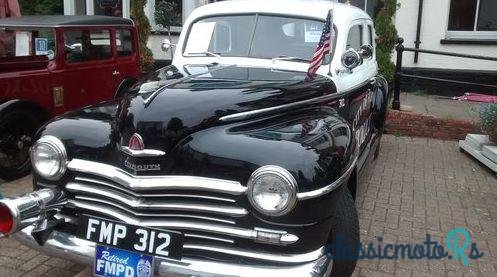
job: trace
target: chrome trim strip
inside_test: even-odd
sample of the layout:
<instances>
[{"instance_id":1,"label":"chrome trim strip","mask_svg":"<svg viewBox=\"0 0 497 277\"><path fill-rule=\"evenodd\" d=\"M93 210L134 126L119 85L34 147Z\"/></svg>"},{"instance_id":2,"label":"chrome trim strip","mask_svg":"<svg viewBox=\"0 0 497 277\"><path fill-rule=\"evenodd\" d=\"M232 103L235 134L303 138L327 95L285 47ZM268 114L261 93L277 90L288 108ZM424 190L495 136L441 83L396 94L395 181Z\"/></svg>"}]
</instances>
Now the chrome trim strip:
<instances>
[{"instance_id":1,"label":"chrome trim strip","mask_svg":"<svg viewBox=\"0 0 497 277\"><path fill-rule=\"evenodd\" d=\"M140 194L133 191L125 188L121 186L115 185L109 182L102 181L97 179L88 178L79 176L75 176L75 181L81 181L81 182L97 184L106 186L123 192L131 195L135 197L143 197L158 198L169 197L192 198L196 198L201 199L221 201L234 203L236 202L234 199L218 197L204 195L188 194L177 194L173 193L167 194L156 193L152 194Z\"/></svg>"},{"instance_id":2,"label":"chrome trim strip","mask_svg":"<svg viewBox=\"0 0 497 277\"><path fill-rule=\"evenodd\" d=\"M205 251L222 253L232 255L261 260L268 260L276 262L288 263L290 259L292 263L302 263L311 261L317 259L324 254L325 250L325 246L311 252L303 254L270 254L262 252L241 251L241 250L231 248L211 246L198 244L185 244L183 249L205 250Z\"/></svg>"},{"instance_id":3,"label":"chrome trim strip","mask_svg":"<svg viewBox=\"0 0 497 277\"><path fill-rule=\"evenodd\" d=\"M224 116L218 119L221 121L229 122L236 121L245 120L253 117L270 114L296 108L303 106L315 104L322 102L334 100L346 96L350 92L364 85L369 82L369 79L366 81L356 85L342 92L339 92L314 98L272 107L255 110L237 113L229 115Z\"/></svg>"},{"instance_id":4,"label":"chrome trim strip","mask_svg":"<svg viewBox=\"0 0 497 277\"><path fill-rule=\"evenodd\" d=\"M98 212L133 225L145 226L157 228L165 228L204 232L243 238L253 240L257 242L258 234L259 231L232 226L227 226L210 223L206 223L184 220L151 220L135 218L117 210L104 206L93 203L86 203L77 199L75 200L68 200L68 205L85 210ZM274 244L288 245L297 242L299 238L292 234L286 233L281 235L280 242ZM271 230L266 230L267 232L271 232ZM274 233L279 233L278 231L274 231Z\"/></svg>"},{"instance_id":5,"label":"chrome trim strip","mask_svg":"<svg viewBox=\"0 0 497 277\"><path fill-rule=\"evenodd\" d=\"M160 157L166 155L166 152L159 150L152 149L134 150L126 146L121 146L121 150L122 152L134 157Z\"/></svg>"},{"instance_id":6,"label":"chrome trim strip","mask_svg":"<svg viewBox=\"0 0 497 277\"><path fill-rule=\"evenodd\" d=\"M94 175L107 178L130 189L139 191L148 190L176 189L181 190L197 190L235 195L241 195L246 193L247 188L243 186L238 182L211 178L192 176L172 176L168 175L162 176L134 176L116 167L101 163L77 159L74 159L67 164L70 170Z\"/></svg>"},{"instance_id":7,"label":"chrome trim strip","mask_svg":"<svg viewBox=\"0 0 497 277\"><path fill-rule=\"evenodd\" d=\"M77 200L83 200L82 204L86 201L92 201L92 203L85 203L92 206L95 202L106 205L109 205L120 210L132 215L136 217L149 218L184 218L211 221L228 224L235 225L236 223L235 221L231 220L216 218L217 217L203 216L186 214L170 213L165 214L163 213L142 213L136 212L117 204L113 203L107 203L101 200L94 200L96 199L88 200L87 198L79 196Z\"/></svg>"},{"instance_id":8,"label":"chrome trim strip","mask_svg":"<svg viewBox=\"0 0 497 277\"><path fill-rule=\"evenodd\" d=\"M350 175L355 167L356 164L358 159L356 157L343 175L340 176L337 180L332 183L331 184L319 189L311 191L305 192L297 193L297 198L300 200L305 200L314 198L319 197L328 193L334 190L344 182L348 180L347 179Z\"/></svg>"},{"instance_id":9,"label":"chrome trim strip","mask_svg":"<svg viewBox=\"0 0 497 277\"><path fill-rule=\"evenodd\" d=\"M184 235L185 237L198 238L202 239L218 241L227 243L234 244L234 240L228 239L219 238L210 236L200 235L188 233L184 233Z\"/></svg>"},{"instance_id":10,"label":"chrome trim strip","mask_svg":"<svg viewBox=\"0 0 497 277\"><path fill-rule=\"evenodd\" d=\"M229 263L195 258L183 257L181 261L170 260L159 257L155 257L155 270L158 275L174 276L178 277L203 276L293 276L310 277L325 276L332 266L332 259L330 255L325 255L321 249L309 253L280 255L267 253L256 253L236 250L232 247L218 247L212 250L226 252L228 251L234 254L241 254L244 256L254 256L258 258L264 258L267 263L263 264L256 261L248 264L236 263ZM30 226L15 234L15 238L22 243L36 250L43 252L48 255L72 260L79 263L91 266L94 260L96 243L79 238L73 235L57 231L52 231L43 247L38 244L31 235L34 226ZM194 249L195 245L185 245L190 249ZM270 264L277 261L282 261L277 264Z\"/></svg>"},{"instance_id":11,"label":"chrome trim strip","mask_svg":"<svg viewBox=\"0 0 497 277\"><path fill-rule=\"evenodd\" d=\"M256 237L256 231L232 226L227 226L216 224L182 220L156 220L140 219L129 216L122 212L112 209L108 207L92 203L87 203L77 200L68 200L68 204L78 208L105 214L115 219L121 220L129 224L143 226L159 228L167 228L212 233L243 238L252 239Z\"/></svg>"},{"instance_id":12,"label":"chrome trim strip","mask_svg":"<svg viewBox=\"0 0 497 277\"><path fill-rule=\"evenodd\" d=\"M92 186L69 182L65 187L69 192L80 193L75 197L79 197L82 195L95 195L99 197L105 197L111 202L114 200L126 205L131 208L143 210L162 210L183 211L219 214L232 217L242 217L248 214L247 209L220 205L215 205L201 204L190 201L173 201L149 200L141 198L135 198L116 191L109 190L104 188L99 188ZM93 198L97 201L100 200L105 201L104 199L98 198ZM91 199L91 197L87 197L87 199Z\"/></svg>"}]
</instances>

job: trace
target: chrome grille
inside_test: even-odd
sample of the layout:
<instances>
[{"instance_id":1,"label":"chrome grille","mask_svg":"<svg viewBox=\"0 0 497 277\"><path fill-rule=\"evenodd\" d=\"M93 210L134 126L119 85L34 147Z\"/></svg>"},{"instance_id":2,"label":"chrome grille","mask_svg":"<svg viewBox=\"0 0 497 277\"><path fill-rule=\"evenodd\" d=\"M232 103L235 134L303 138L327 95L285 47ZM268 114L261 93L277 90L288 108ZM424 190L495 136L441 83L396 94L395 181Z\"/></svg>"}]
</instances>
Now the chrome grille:
<instances>
[{"instance_id":1,"label":"chrome grille","mask_svg":"<svg viewBox=\"0 0 497 277\"><path fill-rule=\"evenodd\" d=\"M184 235L185 241L185 251L189 251L188 245L205 245L200 250L215 248L221 245L233 245L237 239L256 241L269 232L278 234L280 238L279 245L295 243L299 238L282 230L275 231L256 228L241 228L236 222L248 215L248 210L236 204L240 197L245 197L246 188L238 182L190 176L133 176L118 168L108 165L94 162L74 159L67 166L74 174L74 178L67 183L65 188L68 193L67 209L73 210L78 214L83 213L120 220L130 224L143 226L181 231Z\"/></svg>"}]
</instances>

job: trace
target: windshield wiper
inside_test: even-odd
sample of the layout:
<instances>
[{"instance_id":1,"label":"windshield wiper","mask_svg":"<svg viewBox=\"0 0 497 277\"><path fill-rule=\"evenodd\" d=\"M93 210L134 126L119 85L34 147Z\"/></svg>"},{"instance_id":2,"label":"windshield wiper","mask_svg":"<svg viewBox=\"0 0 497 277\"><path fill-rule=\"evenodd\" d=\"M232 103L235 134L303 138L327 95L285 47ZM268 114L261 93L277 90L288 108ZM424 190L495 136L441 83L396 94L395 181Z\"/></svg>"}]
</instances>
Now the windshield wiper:
<instances>
[{"instance_id":1,"label":"windshield wiper","mask_svg":"<svg viewBox=\"0 0 497 277\"><path fill-rule=\"evenodd\" d=\"M215 57L219 59L221 58L221 55L219 53L215 53L208 51L204 51L202 52L197 52L191 53L187 53L188 56L210 56Z\"/></svg>"},{"instance_id":2,"label":"windshield wiper","mask_svg":"<svg viewBox=\"0 0 497 277\"><path fill-rule=\"evenodd\" d=\"M278 57L272 58L273 64L276 61L282 60L283 61L290 61L305 62L307 63L311 61L309 60L297 57L284 56L280 56Z\"/></svg>"}]
</instances>

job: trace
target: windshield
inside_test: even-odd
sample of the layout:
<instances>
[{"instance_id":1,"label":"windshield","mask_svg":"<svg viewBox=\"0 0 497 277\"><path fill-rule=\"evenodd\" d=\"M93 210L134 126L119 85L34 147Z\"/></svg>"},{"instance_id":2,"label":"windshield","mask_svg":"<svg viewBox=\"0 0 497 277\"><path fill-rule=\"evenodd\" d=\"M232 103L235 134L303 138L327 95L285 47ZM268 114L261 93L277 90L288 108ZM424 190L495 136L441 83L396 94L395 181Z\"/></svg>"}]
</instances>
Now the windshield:
<instances>
[{"instance_id":1,"label":"windshield","mask_svg":"<svg viewBox=\"0 0 497 277\"><path fill-rule=\"evenodd\" d=\"M222 16L205 18L194 23L191 28L183 52L183 56L211 56L218 55L222 57L247 57L269 59L279 58L287 60L304 62L310 60L320 39L324 23L323 21L286 17L262 15L238 15L236 16ZM329 63L331 58L327 57L323 63Z\"/></svg>"},{"instance_id":2,"label":"windshield","mask_svg":"<svg viewBox=\"0 0 497 277\"><path fill-rule=\"evenodd\" d=\"M0 58L20 57L27 56L41 56L46 55L51 60L55 58L55 34L53 29L40 29L32 30L34 29L27 30L0 28Z\"/></svg>"}]
</instances>

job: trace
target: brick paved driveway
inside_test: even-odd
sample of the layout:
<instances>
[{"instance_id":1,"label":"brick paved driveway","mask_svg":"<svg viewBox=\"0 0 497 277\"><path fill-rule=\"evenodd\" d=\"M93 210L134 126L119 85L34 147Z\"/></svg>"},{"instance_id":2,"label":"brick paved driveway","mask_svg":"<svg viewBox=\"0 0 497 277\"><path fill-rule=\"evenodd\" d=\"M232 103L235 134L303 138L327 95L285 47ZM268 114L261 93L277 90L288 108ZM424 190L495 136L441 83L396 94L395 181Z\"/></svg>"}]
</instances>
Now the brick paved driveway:
<instances>
[{"instance_id":1,"label":"brick paved driveway","mask_svg":"<svg viewBox=\"0 0 497 277\"><path fill-rule=\"evenodd\" d=\"M426 233L431 234L433 240L444 241L448 231L456 227L466 227L470 232L472 241L477 243L479 250L485 253L483 257L476 261L470 261L470 267L465 267L453 260L418 260L414 261L400 260L376 260L360 261L354 275L361 276L497 276L497 179L487 170L473 161L470 157L459 152L455 141L442 141L423 138L384 136L381 153L377 161L370 165L363 176L358 193L357 205L359 210L361 230L361 240L377 242L376 236L382 236L384 243L422 243L426 238ZM12 239L2 238L0 242L0 276L72 276L83 269L71 262L49 257L24 247ZM16 195L30 190L29 177L12 183L0 185L0 191L6 195Z\"/></svg>"}]
</instances>

